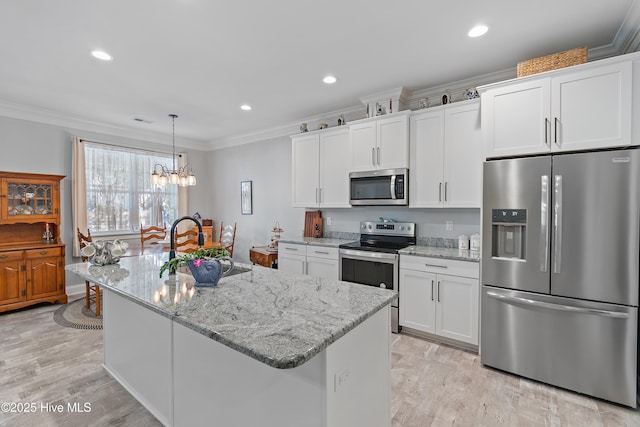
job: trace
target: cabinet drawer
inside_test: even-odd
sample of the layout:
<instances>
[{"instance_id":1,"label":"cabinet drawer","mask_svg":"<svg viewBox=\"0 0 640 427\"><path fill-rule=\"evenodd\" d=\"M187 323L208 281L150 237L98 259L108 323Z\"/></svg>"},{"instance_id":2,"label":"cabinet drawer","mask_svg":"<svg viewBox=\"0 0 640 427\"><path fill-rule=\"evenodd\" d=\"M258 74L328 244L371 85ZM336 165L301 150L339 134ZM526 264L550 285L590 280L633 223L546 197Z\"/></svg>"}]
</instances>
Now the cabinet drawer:
<instances>
[{"instance_id":1,"label":"cabinet drawer","mask_svg":"<svg viewBox=\"0 0 640 427\"><path fill-rule=\"evenodd\" d=\"M338 247L317 246L313 245L307 245L307 257L323 258L327 259L338 260Z\"/></svg>"},{"instance_id":2,"label":"cabinet drawer","mask_svg":"<svg viewBox=\"0 0 640 427\"><path fill-rule=\"evenodd\" d=\"M278 249L279 255L288 254L299 255L306 256L306 244L285 243L279 242Z\"/></svg>"},{"instance_id":3,"label":"cabinet drawer","mask_svg":"<svg viewBox=\"0 0 640 427\"><path fill-rule=\"evenodd\" d=\"M15 261L17 261L22 260L23 256L23 252L21 251L10 251L8 252L0 252L0 262Z\"/></svg>"},{"instance_id":4,"label":"cabinet drawer","mask_svg":"<svg viewBox=\"0 0 640 427\"><path fill-rule=\"evenodd\" d=\"M475 278L479 278L479 263L455 260L407 255L400 256L400 268L405 269L457 276Z\"/></svg>"},{"instance_id":5,"label":"cabinet drawer","mask_svg":"<svg viewBox=\"0 0 640 427\"><path fill-rule=\"evenodd\" d=\"M30 250L26 251L26 255L27 259L35 259L49 257L57 257L62 256L62 248L58 247L56 248L46 248Z\"/></svg>"}]
</instances>

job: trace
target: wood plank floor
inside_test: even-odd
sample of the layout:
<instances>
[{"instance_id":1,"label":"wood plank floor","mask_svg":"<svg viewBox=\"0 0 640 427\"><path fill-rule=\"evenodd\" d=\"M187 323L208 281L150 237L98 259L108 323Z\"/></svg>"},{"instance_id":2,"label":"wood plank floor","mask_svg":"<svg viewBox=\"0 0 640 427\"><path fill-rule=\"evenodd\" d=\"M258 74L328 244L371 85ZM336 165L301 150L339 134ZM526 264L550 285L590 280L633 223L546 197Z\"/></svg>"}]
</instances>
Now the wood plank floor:
<instances>
[{"instance_id":1,"label":"wood plank floor","mask_svg":"<svg viewBox=\"0 0 640 427\"><path fill-rule=\"evenodd\" d=\"M392 337L392 427L462 426L640 426L640 412L481 367L480 356L402 334ZM160 426L159 422L111 377L102 367L102 331L78 330L59 326L53 320L53 313L60 305L43 305L0 315L0 402L36 403L36 411L31 413L14 413L0 412L0 426L151 426ZM83 406L90 403L90 412L71 412L68 405ZM63 405L63 413L50 412L56 405ZM50 411L42 410L48 403Z\"/></svg>"}]
</instances>

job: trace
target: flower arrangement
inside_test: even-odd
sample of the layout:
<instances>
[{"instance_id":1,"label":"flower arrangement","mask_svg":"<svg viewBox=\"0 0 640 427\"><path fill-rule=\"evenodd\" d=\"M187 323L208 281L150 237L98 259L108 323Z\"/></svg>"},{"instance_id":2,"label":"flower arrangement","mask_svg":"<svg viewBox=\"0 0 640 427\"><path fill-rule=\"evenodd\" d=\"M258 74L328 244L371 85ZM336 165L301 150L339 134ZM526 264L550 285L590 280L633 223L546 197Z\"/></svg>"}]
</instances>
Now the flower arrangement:
<instances>
[{"instance_id":1,"label":"flower arrangement","mask_svg":"<svg viewBox=\"0 0 640 427\"><path fill-rule=\"evenodd\" d=\"M217 247L215 248L200 248L193 252L187 253L165 262L160 269L159 276L162 277L165 271L169 268L169 274L174 274L177 268L182 265L186 265L188 261L192 261L193 259L195 265L198 266L208 259L220 259L228 256L229 252L223 247Z\"/></svg>"}]
</instances>

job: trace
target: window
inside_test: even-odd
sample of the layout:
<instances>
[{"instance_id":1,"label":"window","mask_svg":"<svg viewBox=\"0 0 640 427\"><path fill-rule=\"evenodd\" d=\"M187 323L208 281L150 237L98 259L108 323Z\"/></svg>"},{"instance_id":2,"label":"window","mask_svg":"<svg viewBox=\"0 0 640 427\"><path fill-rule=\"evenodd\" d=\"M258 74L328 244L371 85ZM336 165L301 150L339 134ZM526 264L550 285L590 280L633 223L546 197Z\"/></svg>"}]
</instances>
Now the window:
<instances>
[{"instance_id":1,"label":"window","mask_svg":"<svg viewBox=\"0 0 640 427\"><path fill-rule=\"evenodd\" d=\"M96 143L85 142L87 225L92 233L119 233L134 232L139 229L140 224L161 226L172 223L177 218L178 206L178 187L175 185L157 186L150 183L150 175L155 164L172 165L172 154L155 153Z\"/></svg>"}]
</instances>

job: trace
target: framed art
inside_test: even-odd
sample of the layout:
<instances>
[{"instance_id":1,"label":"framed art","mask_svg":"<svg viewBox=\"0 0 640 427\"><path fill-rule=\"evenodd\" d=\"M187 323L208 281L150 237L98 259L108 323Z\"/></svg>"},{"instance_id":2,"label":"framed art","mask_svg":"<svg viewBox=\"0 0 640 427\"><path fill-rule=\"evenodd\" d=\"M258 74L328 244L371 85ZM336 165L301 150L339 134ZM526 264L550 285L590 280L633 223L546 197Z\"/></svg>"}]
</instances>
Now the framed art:
<instances>
[{"instance_id":1,"label":"framed art","mask_svg":"<svg viewBox=\"0 0 640 427\"><path fill-rule=\"evenodd\" d=\"M241 181L241 214L246 215L252 215L252 181Z\"/></svg>"}]
</instances>

